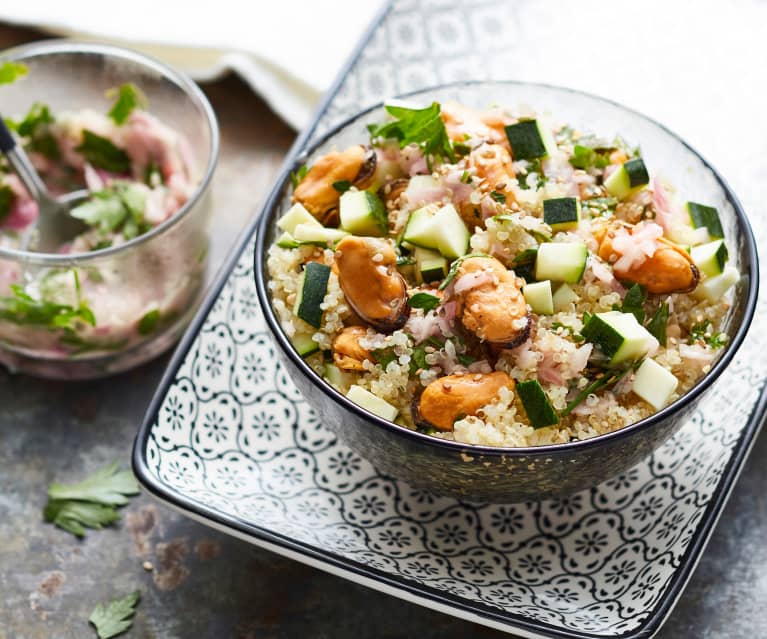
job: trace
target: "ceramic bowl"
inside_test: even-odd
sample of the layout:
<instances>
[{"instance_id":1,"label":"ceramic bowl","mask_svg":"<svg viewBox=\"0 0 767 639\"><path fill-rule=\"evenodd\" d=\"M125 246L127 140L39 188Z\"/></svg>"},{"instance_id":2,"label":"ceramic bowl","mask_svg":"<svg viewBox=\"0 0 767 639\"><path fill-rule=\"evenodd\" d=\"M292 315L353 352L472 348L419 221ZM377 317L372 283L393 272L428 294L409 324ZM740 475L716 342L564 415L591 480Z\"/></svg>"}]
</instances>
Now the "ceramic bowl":
<instances>
[{"instance_id":1,"label":"ceramic bowl","mask_svg":"<svg viewBox=\"0 0 767 639\"><path fill-rule=\"evenodd\" d=\"M318 376L294 350L273 310L267 284L266 254L277 235L276 220L290 205L291 184L289 171L282 176L263 211L256 242L254 271L259 299L267 322L293 380L326 425L351 448L372 462L380 471L441 495L472 501L511 502L542 499L565 495L600 483L640 462L676 432L731 361L744 339L755 310L758 284L758 265L754 238L744 211L722 176L681 138L650 118L606 99L559 87L517 82L465 82L422 90L403 97L420 104L456 100L478 108L495 103L513 106L525 104L585 130L607 135L619 133L628 141L641 144L642 154L649 166L660 167L664 176L682 193L717 207L732 251L729 260L743 274L736 286L734 302L724 327L730 339L725 351L703 378L681 398L651 416L619 430L590 439L540 447L508 448L475 446L439 439L389 422L356 405ZM368 138L366 124L384 121L385 114L381 104L361 112L333 129L297 160L293 170L335 148L345 148Z\"/></svg>"}]
</instances>

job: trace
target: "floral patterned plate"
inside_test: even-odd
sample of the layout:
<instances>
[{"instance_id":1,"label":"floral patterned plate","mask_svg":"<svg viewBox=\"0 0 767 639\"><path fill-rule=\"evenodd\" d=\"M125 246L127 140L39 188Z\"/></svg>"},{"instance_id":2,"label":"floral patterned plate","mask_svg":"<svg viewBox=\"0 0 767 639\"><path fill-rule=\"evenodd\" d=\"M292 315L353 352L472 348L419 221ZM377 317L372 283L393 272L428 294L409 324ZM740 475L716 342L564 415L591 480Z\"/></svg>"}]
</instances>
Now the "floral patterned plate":
<instances>
[{"instance_id":1,"label":"floral patterned plate","mask_svg":"<svg viewBox=\"0 0 767 639\"><path fill-rule=\"evenodd\" d=\"M466 503L431 495L377 472L370 464L343 446L324 428L280 365L257 302L252 270L254 222L176 353L138 435L134 451L134 468L141 482L158 499L200 521L268 549L376 589L463 618L528 637L649 637L661 626L694 569L758 431L767 406L762 390L767 366L758 355L767 349L767 314L762 303L744 347L682 431L643 463L599 486L563 499L512 505ZM416 9L402 1L375 24L319 111L316 122L297 141L286 162L286 171L304 148L345 115L377 101L394 88L380 81L389 74L406 88L407 67L399 68L382 59L382 42L392 42ZM440 9L445 20L460 13L463 2L443 2ZM758 220L753 220L760 245L767 235ZM466 25L459 20L451 22L454 32ZM460 46L454 33L443 36Z\"/></svg>"}]
</instances>

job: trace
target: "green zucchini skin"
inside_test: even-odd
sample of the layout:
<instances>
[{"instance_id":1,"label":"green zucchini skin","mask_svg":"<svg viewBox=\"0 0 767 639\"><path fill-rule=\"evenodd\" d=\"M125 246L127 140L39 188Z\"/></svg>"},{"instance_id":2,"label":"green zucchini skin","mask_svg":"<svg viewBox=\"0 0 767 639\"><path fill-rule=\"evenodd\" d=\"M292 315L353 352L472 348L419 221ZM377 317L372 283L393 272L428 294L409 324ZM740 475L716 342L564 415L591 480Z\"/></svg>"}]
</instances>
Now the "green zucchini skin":
<instances>
[{"instance_id":1,"label":"green zucchini skin","mask_svg":"<svg viewBox=\"0 0 767 639\"><path fill-rule=\"evenodd\" d=\"M540 384L537 380L520 381L516 386L516 390L526 412L532 426L536 429L557 424L559 421L558 417L545 394Z\"/></svg>"},{"instance_id":2,"label":"green zucchini skin","mask_svg":"<svg viewBox=\"0 0 767 639\"><path fill-rule=\"evenodd\" d=\"M315 262L308 262L305 266L298 298L296 301L295 314L315 328L321 328L322 311L321 306L327 291L327 285L331 269L326 265Z\"/></svg>"}]
</instances>

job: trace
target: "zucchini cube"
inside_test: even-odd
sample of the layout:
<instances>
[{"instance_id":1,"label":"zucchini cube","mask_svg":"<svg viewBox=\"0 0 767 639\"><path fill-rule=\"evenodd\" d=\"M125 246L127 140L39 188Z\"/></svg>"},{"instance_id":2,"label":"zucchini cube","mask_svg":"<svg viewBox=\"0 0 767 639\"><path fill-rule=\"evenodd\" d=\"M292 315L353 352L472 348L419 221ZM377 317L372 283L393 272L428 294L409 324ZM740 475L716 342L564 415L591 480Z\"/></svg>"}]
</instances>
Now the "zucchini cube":
<instances>
[{"instance_id":1,"label":"zucchini cube","mask_svg":"<svg viewBox=\"0 0 767 639\"><path fill-rule=\"evenodd\" d=\"M624 163L620 168L615 171L605 180L604 185L609 194L619 199L624 199L633 189L649 184L649 175L642 158L634 158Z\"/></svg>"},{"instance_id":2,"label":"zucchini cube","mask_svg":"<svg viewBox=\"0 0 767 639\"><path fill-rule=\"evenodd\" d=\"M549 155L556 151L556 144L549 129L538 120L524 120L505 127L506 136L510 144L514 160L530 160Z\"/></svg>"},{"instance_id":3,"label":"zucchini cube","mask_svg":"<svg viewBox=\"0 0 767 639\"><path fill-rule=\"evenodd\" d=\"M715 207L708 206L693 202L687 201L686 206L692 226L695 228L699 228L703 227L707 228L709 235L711 239L724 239L724 233L718 211Z\"/></svg>"},{"instance_id":4,"label":"zucchini cube","mask_svg":"<svg viewBox=\"0 0 767 639\"><path fill-rule=\"evenodd\" d=\"M573 197L550 198L543 201L544 222L550 225L554 232L571 230L577 227L581 217L581 208L578 198Z\"/></svg>"}]
</instances>

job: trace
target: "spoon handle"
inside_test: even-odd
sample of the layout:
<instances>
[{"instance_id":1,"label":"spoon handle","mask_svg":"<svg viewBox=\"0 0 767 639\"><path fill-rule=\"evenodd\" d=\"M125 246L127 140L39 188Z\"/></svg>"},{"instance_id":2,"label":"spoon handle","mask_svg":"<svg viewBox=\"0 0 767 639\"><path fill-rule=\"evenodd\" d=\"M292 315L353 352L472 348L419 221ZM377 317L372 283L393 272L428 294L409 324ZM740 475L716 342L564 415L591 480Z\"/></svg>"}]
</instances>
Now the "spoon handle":
<instances>
[{"instance_id":1,"label":"spoon handle","mask_svg":"<svg viewBox=\"0 0 767 639\"><path fill-rule=\"evenodd\" d=\"M4 154L10 151L15 147L16 143L3 118L0 116L0 152L4 153Z\"/></svg>"},{"instance_id":2,"label":"spoon handle","mask_svg":"<svg viewBox=\"0 0 767 639\"><path fill-rule=\"evenodd\" d=\"M0 150L6 157L33 198L39 202L52 200L46 187L23 148L18 144L1 116L0 117Z\"/></svg>"}]
</instances>

